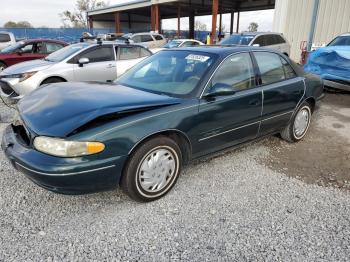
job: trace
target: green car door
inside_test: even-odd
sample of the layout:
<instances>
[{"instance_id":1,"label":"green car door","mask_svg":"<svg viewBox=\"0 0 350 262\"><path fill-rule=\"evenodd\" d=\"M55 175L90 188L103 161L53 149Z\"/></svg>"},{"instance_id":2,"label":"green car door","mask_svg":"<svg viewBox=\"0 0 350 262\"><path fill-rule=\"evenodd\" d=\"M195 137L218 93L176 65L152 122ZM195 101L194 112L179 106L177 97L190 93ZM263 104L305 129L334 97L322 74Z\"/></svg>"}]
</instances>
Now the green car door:
<instances>
[{"instance_id":1,"label":"green car door","mask_svg":"<svg viewBox=\"0 0 350 262\"><path fill-rule=\"evenodd\" d=\"M198 116L196 118L196 130L199 138L195 141L197 151L206 154L215 151L256 138L259 128L261 118L262 104L262 92L256 85L256 75L251 56L249 52L244 52L228 56L217 69L204 91L200 100ZM198 152L193 152L194 156Z\"/></svg>"}]
</instances>

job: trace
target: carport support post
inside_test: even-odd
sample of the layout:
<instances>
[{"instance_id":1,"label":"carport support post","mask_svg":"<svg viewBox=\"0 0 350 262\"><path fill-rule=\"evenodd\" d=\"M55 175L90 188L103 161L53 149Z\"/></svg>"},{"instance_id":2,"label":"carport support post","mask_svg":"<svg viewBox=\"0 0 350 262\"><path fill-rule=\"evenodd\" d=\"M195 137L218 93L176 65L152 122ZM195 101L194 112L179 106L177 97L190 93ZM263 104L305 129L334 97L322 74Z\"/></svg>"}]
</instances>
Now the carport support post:
<instances>
[{"instance_id":1,"label":"carport support post","mask_svg":"<svg viewBox=\"0 0 350 262\"><path fill-rule=\"evenodd\" d=\"M210 40L210 44L212 44L214 43L214 39L216 36L216 26L217 22L218 6L218 0L213 0L212 3L212 27Z\"/></svg>"},{"instance_id":2,"label":"carport support post","mask_svg":"<svg viewBox=\"0 0 350 262\"><path fill-rule=\"evenodd\" d=\"M159 8L158 4L151 6L151 30L153 31L157 31L159 34L160 28L160 21Z\"/></svg>"},{"instance_id":3,"label":"carport support post","mask_svg":"<svg viewBox=\"0 0 350 262\"><path fill-rule=\"evenodd\" d=\"M179 3L177 13L177 37L179 38L181 33L180 22L181 11L181 7Z\"/></svg>"},{"instance_id":4,"label":"carport support post","mask_svg":"<svg viewBox=\"0 0 350 262\"><path fill-rule=\"evenodd\" d=\"M93 21L92 17L89 17L88 19L89 29L93 29Z\"/></svg>"},{"instance_id":5,"label":"carport support post","mask_svg":"<svg viewBox=\"0 0 350 262\"><path fill-rule=\"evenodd\" d=\"M234 19L234 12L231 12L230 27L230 35L234 34L233 33L233 29Z\"/></svg>"},{"instance_id":6,"label":"carport support post","mask_svg":"<svg viewBox=\"0 0 350 262\"><path fill-rule=\"evenodd\" d=\"M194 12L192 11L190 11L189 18L189 37L190 39L194 39L194 19L195 21Z\"/></svg>"},{"instance_id":7,"label":"carport support post","mask_svg":"<svg viewBox=\"0 0 350 262\"><path fill-rule=\"evenodd\" d=\"M310 52L311 50L314 37L316 24L317 20L319 5L319 0L314 0L313 12L312 17L310 30L308 38L307 51Z\"/></svg>"},{"instance_id":8,"label":"carport support post","mask_svg":"<svg viewBox=\"0 0 350 262\"><path fill-rule=\"evenodd\" d=\"M115 15L115 29L116 33L120 33L121 28L120 25L120 12L115 12L114 17Z\"/></svg>"},{"instance_id":9,"label":"carport support post","mask_svg":"<svg viewBox=\"0 0 350 262\"><path fill-rule=\"evenodd\" d=\"M240 16L240 12L238 10L237 15L237 22L236 33L240 32L239 31Z\"/></svg>"}]
</instances>

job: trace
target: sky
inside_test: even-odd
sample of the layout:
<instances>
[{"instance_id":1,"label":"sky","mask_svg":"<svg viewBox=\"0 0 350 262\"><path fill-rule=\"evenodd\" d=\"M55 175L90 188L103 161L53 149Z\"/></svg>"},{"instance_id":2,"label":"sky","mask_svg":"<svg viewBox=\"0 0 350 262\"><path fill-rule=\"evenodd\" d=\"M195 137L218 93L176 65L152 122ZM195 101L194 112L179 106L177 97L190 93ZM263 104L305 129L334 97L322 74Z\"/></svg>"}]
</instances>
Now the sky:
<instances>
[{"instance_id":1,"label":"sky","mask_svg":"<svg viewBox=\"0 0 350 262\"><path fill-rule=\"evenodd\" d=\"M17 22L25 20L31 23L35 27L39 27L43 26L50 27L60 27L62 24L59 14L66 10L74 11L75 5L75 0L58 0L54 1L42 0L0 0L0 27L9 20ZM266 11L246 12L241 13L239 31L243 31L247 30L248 26L251 22L257 22L259 25L258 31L272 31L272 25L274 10L264 10ZM176 21L169 19L162 22L163 29L176 29ZM196 19L207 25L207 29L210 30L211 26L211 16L205 16L201 17L196 17ZM229 29L230 15L223 15L223 23L228 31ZM131 1L129 0L107 0L111 5ZM182 29L188 29L188 19L183 18L181 22Z\"/></svg>"}]
</instances>

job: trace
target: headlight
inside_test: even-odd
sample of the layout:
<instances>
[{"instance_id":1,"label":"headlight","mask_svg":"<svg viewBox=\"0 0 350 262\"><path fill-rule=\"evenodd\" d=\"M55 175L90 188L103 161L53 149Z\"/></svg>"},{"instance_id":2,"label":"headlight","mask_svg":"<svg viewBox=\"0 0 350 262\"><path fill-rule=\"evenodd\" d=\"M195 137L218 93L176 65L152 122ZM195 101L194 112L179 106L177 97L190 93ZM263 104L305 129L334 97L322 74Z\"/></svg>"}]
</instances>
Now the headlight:
<instances>
[{"instance_id":1,"label":"headlight","mask_svg":"<svg viewBox=\"0 0 350 262\"><path fill-rule=\"evenodd\" d=\"M53 138L49 137L39 136L34 139L34 145L35 149L41 152L51 155L61 157L75 157L95 154L101 152L105 149L105 145L103 143L95 142L89 142L71 141L57 138Z\"/></svg>"},{"instance_id":2,"label":"headlight","mask_svg":"<svg viewBox=\"0 0 350 262\"><path fill-rule=\"evenodd\" d=\"M31 77L38 72L36 71L32 71L34 72L28 72L19 74L7 75L2 76L2 78L19 78L19 82L25 81L26 80Z\"/></svg>"}]
</instances>

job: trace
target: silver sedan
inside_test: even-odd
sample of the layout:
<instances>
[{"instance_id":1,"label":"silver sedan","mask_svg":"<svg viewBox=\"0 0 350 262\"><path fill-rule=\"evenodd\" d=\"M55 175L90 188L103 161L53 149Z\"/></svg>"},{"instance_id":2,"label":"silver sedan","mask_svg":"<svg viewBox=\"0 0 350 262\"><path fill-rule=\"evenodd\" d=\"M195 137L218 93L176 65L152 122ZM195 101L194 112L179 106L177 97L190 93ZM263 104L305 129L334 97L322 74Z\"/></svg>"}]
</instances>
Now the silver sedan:
<instances>
[{"instance_id":1,"label":"silver sedan","mask_svg":"<svg viewBox=\"0 0 350 262\"><path fill-rule=\"evenodd\" d=\"M133 45L117 42L104 42L102 43L79 43L68 46L51 54L44 59L25 62L9 67L0 73L0 95L11 100L17 100L42 85L56 82L75 81L98 81L109 82L115 79L137 63L152 54L148 49L138 45Z\"/></svg>"}]
</instances>

